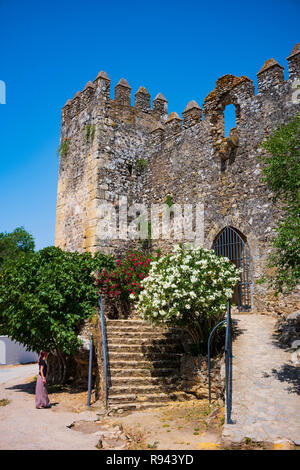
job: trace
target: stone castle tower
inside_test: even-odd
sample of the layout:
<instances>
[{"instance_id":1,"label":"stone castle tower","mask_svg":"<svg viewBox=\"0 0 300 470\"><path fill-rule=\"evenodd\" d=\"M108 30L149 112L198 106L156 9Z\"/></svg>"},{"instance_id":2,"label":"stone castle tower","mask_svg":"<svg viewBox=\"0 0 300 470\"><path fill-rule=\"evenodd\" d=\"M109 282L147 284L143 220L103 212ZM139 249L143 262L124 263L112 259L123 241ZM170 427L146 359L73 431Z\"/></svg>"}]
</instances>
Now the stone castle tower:
<instances>
[{"instance_id":1,"label":"stone castle tower","mask_svg":"<svg viewBox=\"0 0 300 470\"><path fill-rule=\"evenodd\" d=\"M143 86L135 93L134 106L131 105L131 88L125 79L121 79L115 88L114 100L110 98L110 80L106 72L100 72L93 82L88 82L82 92L78 92L62 109L61 140L55 244L65 250L114 252L120 255L133 241L124 236L124 220L128 223L138 215L139 208L146 207L151 221L151 208L172 201L171 215L191 206L193 215L198 208L202 208L202 232L198 238L194 217L192 223L195 240L207 248L218 247L236 262L243 270L238 300L244 309L261 312L292 311L298 300L296 294L275 301L271 294L256 282L266 271L266 261L273 229L280 216L280 208L272 202L272 195L261 181L261 164L258 157L262 152L261 143L278 126L285 123L300 111L300 98L296 88L300 81L300 42L287 57L289 76L285 81L283 67L273 59L267 60L257 74L257 95L252 80L244 76L225 75L217 80L215 89L205 98L202 109L195 101L190 101L182 113L182 119L175 111L168 115L168 102L160 92L152 102L148 92ZM152 231L152 248L159 248L164 252L177 242L174 230L173 238L162 236ZM235 106L236 126L226 138L224 132L224 108L231 104ZM103 207L108 207L110 211L109 223ZM134 207L133 212L128 212L124 219L123 215L130 206Z\"/></svg>"}]
</instances>

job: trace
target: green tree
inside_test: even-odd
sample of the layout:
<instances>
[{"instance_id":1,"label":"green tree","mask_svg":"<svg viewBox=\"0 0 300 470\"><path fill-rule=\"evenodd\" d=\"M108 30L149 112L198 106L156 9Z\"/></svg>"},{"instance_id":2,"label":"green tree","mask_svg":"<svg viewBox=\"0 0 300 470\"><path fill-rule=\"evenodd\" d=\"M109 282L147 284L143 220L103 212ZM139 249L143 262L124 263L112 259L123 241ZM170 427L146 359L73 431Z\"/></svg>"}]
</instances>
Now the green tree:
<instances>
[{"instance_id":1,"label":"green tree","mask_svg":"<svg viewBox=\"0 0 300 470\"><path fill-rule=\"evenodd\" d=\"M97 303L97 290L91 273L98 267L108 268L112 266L112 257L98 253L93 256L87 252L82 254L66 252L56 247L48 247L37 252L16 258L15 262L5 265L0 272L0 332L36 351L44 349L57 356L59 364L60 376L58 381L64 383L66 376L66 357L77 351L80 344L78 334L84 320L94 314Z\"/></svg>"},{"instance_id":2,"label":"green tree","mask_svg":"<svg viewBox=\"0 0 300 470\"><path fill-rule=\"evenodd\" d=\"M35 247L35 243L32 235L25 230L24 227L17 227L14 231L9 233L5 232L0 233L0 268L4 264L8 262L14 261L18 256L25 254L32 253Z\"/></svg>"},{"instance_id":3,"label":"green tree","mask_svg":"<svg viewBox=\"0 0 300 470\"><path fill-rule=\"evenodd\" d=\"M269 257L268 266L273 269L274 274L268 276L269 287L274 288L277 293L291 290L298 284L300 277L300 112L296 117L290 120L287 125L279 127L262 145L265 150L267 150L267 154L259 158L264 162L263 173L263 180L273 193L273 200L281 203L283 212L283 216L282 220L278 221L275 231L275 235L272 241L273 250Z\"/></svg>"}]
</instances>

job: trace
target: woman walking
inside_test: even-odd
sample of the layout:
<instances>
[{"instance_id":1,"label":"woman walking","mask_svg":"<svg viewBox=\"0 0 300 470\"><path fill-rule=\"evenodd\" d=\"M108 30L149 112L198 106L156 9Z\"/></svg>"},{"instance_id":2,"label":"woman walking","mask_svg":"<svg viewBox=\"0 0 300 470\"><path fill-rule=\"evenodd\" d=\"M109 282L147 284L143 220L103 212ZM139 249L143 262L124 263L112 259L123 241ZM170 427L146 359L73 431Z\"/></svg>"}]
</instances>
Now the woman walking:
<instances>
[{"instance_id":1,"label":"woman walking","mask_svg":"<svg viewBox=\"0 0 300 470\"><path fill-rule=\"evenodd\" d=\"M49 354L45 351L41 351L39 359L39 372L36 383L35 398L35 405L37 409L45 408L49 408L51 407L47 392L46 383L47 365L46 360Z\"/></svg>"}]
</instances>

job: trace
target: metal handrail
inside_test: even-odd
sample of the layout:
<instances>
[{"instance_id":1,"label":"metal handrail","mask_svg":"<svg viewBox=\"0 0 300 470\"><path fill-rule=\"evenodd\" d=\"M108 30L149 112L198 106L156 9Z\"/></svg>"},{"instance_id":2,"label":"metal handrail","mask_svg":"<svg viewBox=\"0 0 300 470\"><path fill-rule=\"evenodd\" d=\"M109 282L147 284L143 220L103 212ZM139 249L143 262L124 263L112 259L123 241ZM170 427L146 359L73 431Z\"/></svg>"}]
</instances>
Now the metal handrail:
<instances>
[{"instance_id":1,"label":"metal handrail","mask_svg":"<svg viewBox=\"0 0 300 470\"><path fill-rule=\"evenodd\" d=\"M211 405L211 383L210 366L210 344L211 338L215 330L221 325L227 321L227 318L216 325L211 332L208 341L208 370L209 388L209 405Z\"/></svg>"},{"instance_id":2,"label":"metal handrail","mask_svg":"<svg viewBox=\"0 0 300 470\"><path fill-rule=\"evenodd\" d=\"M87 406L90 406L91 398L91 394L92 376L92 369L93 351L93 333L91 333L90 338L90 342L89 359L89 363L88 382L88 395Z\"/></svg>"},{"instance_id":3,"label":"metal handrail","mask_svg":"<svg viewBox=\"0 0 300 470\"><path fill-rule=\"evenodd\" d=\"M232 354L231 331L231 307L230 300L228 300L227 307L227 320L225 342L225 357L226 391L226 420L227 424L233 424L231 418L232 396Z\"/></svg>"},{"instance_id":4,"label":"metal handrail","mask_svg":"<svg viewBox=\"0 0 300 470\"><path fill-rule=\"evenodd\" d=\"M107 348L106 331L105 324L105 320L103 311L102 296L101 295L100 300L100 302L98 298L98 301L100 309L101 331L102 331L102 340L103 356L104 364L105 384L105 405L107 409L108 399L108 367Z\"/></svg>"},{"instance_id":5,"label":"metal handrail","mask_svg":"<svg viewBox=\"0 0 300 470\"><path fill-rule=\"evenodd\" d=\"M226 382L226 420L227 424L232 424L231 415L231 408L232 404L231 400L232 390L232 359L231 334L230 332L231 328L231 309L230 300L228 300L227 305L227 315L226 319L217 324L210 333L208 341L208 369L209 391L209 405L211 405L211 387L210 364L210 344L212 336L214 332L218 327L226 322L225 349L225 360Z\"/></svg>"}]
</instances>

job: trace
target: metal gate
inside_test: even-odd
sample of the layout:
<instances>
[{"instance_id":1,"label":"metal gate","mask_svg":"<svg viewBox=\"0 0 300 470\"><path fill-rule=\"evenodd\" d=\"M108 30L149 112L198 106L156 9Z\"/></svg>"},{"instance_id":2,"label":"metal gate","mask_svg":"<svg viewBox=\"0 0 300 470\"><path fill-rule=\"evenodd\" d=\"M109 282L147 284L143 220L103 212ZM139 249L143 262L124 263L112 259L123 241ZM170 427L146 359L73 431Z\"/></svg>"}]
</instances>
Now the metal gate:
<instances>
[{"instance_id":1,"label":"metal gate","mask_svg":"<svg viewBox=\"0 0 300 470\"><path fill-rule=\"evenodd\" d=\"M213 245L213 248L216 254L222 256L229 258L237 267L242 269L240 280L236 288L233 300L233 302L237 304L239 311L247 311L251 310L251 295L250 288L251 282L249 279L249 266L250 260L249 251L245 242L237 231L237 230L229 226L224 228L215 241Z\"/></svg>"}]
</instances>

